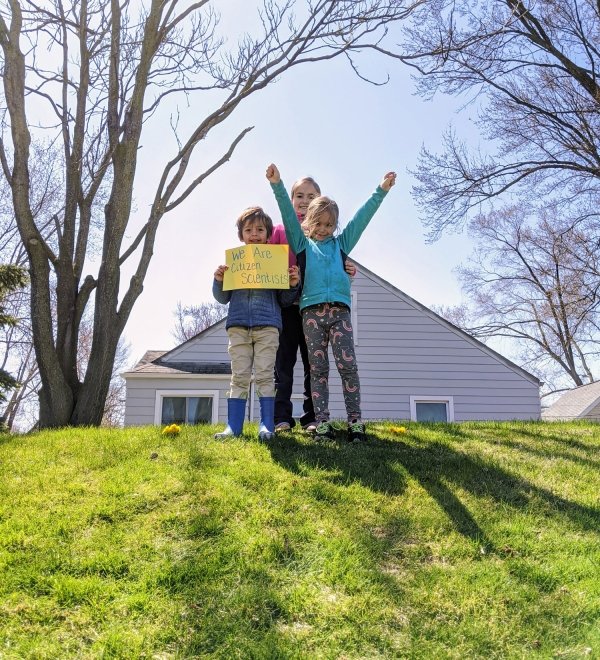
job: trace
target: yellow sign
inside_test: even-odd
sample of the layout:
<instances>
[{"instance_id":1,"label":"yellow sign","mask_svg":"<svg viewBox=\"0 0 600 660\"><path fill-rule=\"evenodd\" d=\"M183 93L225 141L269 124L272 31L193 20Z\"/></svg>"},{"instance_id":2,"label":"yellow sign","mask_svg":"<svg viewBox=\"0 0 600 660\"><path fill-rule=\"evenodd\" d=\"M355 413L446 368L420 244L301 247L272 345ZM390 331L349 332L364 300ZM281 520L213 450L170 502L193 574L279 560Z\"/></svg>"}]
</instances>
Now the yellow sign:
<instances>
[{"instance_id":1,"label":"yellow sign","mask_svg":"<svg viewBox=\"0 0 600 660\"><path fill-rule=\"evenodd\" d=\"M288 245L250 244L226 250L226 264L229 268L225 271L223 283L223 290L228 290L250 288L275 289L289 289L288 259L289 249Z\"/></svg>"}]
</instances>

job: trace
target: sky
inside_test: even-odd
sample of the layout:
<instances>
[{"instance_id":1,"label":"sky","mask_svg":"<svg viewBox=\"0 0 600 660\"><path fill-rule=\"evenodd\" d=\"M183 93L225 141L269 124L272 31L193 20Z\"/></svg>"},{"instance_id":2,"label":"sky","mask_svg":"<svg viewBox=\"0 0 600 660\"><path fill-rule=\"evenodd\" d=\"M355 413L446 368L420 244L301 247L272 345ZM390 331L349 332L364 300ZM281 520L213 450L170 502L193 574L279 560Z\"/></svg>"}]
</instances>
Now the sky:
<instances>
[{"instance_id":1,"label":"sky","mask_svg":"<svg viewBox=\"0 0 600 660\"><path fill-rule=\"evenodd\" d=\"M264 172L270 162L277 163L288 190L295 179L309 174L317 180L323 192L336 200L340 208L340 227L344 225L390 169L398 172L397 182L350 256L426 306L460 304L462 297L453 269L465 261L473 248L466 234L447 234L434 243L428 243L410 190L416 181L409 171L415 168L421 146L436 151L444 131L452 124L459 133L473 131L470 106L463 108L459 99L440 96L429 102L416 96L408 68L395 61L365 57L359 60L363 69L381 80L390 75L389 84L375 87L359 79L345 60L302 65L286 73L277 83L254 95L199 146L191 166L195 175L210 166L244 127L254 127L237 148L230 161L203 183L186 201L162 219L156 240L154 254L141 296L136 303L124 333L131 350L132 365L148 350L167 350L175 346L173 314L178 302L189 305L212 301L211 287L215 268L224 261L224 250L239 245L234 222L244 207L261 205L279 225L280 217ZM143 136L139 159L131 237L147 216L157 182L165 163L174 155L176 147L166 114L155 119ZM185 138L192 126L210 112L216 99L207 93L179 106L180 135Z\"/></svg>"}]
</instances>

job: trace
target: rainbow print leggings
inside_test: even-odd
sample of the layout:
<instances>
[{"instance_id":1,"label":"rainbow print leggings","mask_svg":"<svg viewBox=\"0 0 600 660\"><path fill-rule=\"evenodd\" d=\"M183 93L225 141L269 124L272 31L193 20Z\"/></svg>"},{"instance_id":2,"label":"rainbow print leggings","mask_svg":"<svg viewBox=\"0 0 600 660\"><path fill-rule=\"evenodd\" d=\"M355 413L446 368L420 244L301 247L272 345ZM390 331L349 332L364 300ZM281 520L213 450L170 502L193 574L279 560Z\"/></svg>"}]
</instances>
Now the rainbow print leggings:
<instances>
[{"instance_id":1,"label":"rainbow print leggings","mask_svg":"<svg viewBox=\"0 0 600 660\"><path fill-rule=\"evenodd\" d=\"M339 303L324 303L305 308L302 312L303 328L306 340L310 365L312 398L317 422L329 421L329 390L328 386L329 370L328 346L330 341L335 362L341 378L345 406L349 421L361 419L360 398L360 386L354 346L350 309L346 305Z\"/></svg>"}]
</instances>

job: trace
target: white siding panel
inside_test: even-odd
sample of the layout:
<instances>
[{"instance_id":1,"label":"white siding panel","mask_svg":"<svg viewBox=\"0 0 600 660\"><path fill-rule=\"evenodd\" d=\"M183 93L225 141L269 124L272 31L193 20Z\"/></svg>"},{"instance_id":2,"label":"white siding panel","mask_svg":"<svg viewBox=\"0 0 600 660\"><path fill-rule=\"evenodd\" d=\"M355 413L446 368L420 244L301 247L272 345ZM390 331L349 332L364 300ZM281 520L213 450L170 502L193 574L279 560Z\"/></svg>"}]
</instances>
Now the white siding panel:
<instances>
[{"instance_id":1,"label":"white siding panel","mask_svg":"<svg viewBox=\"0 0 600 660\"><path fill-rule=\"evenodd\" d=\"M479 343L464 336L461 332L442 322L433 313L429 314L416 305L383 287L359 267L359 273L352 283L358 302L358 321L355 330L358 340L356 350L360 376L363 414L365 419L410 419L410 395L453 396L455 421L483 419L538 419L540 413L539 388L517 369L513 369L495 355L487 352ZM333 418L346 418L340 380L330 353L330 410ZM300 361L296 365L294 395L300 395L302 387L302 369Z\"/></svg>"},{"instance_id":2,"label":"white siding panel","mask_svg":"<svg viewBox=\"0 0 600 660\"><path fill-rule=\"evenodd\" d=\"M212 329L209 329L170 352L170 354L164 358L166 362L215 362L217 363L222 362L229 363L230 359L227 350L228 341L224 323L220 323Z\"/></svg>"},{"instance_id":3,"label":"white siding panel","mask_svg":"<svg viewBox=\"0 0 600 660\"><path fill-rule=\"evenodd\" d=\"M415 395L453 397L455 421L484 420L538 419L540 415L539 387L532 377L438 317L432 312L360 266L352 285L356 300L357 321L355 325L356 349L361 382L363 415L365 419L410 419L410 397ZM227 337L223 322L172 351L166 359L176 362L228 362ZM126 423L152 423L151 418L144 422L130 421L144 419L154 410L154 391L176 386L164 379L149 379L145 385L140 380L128 379ZM345 419L345 411L339 375L330 354L330 410L332 418ZM300 357L295 368L294 397L301 397L303 377ZM225 421L228 378L220 388L220 419ZM216 389L215 381L192 380L198 389ZM177 381L176 388L190 390L190 382L186 379Z\"/></svg>"},{"instance_id":4,"label":"white siding panel","mask_svg":"<svg viewBox=\"0 0 600 660\"><path fill-rule=\"evenodd\" d=\"M125 426L153 424L155 416L156 390L171 390L175 396L177 392L200 391L210 391L217 390L219 394L219 406L218 411L219 421L225 421L227 416L227 405L226 398L230 383L229 376L223 379L191 378L162 378L158 377L146 378L127 378L126 412L125 417Z\"/></svg>"}]
</instances>

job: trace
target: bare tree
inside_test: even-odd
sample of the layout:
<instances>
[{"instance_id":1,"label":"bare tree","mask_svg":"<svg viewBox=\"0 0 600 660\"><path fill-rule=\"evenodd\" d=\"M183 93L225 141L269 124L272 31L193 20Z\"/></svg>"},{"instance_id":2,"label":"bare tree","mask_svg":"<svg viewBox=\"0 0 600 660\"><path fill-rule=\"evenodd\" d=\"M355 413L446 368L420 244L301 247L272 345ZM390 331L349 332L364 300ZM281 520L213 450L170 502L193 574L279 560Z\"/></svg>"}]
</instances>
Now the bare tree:
<instances>
[{"instance_id":1,"label":"bare tree","mask_svg":"<svg viewBox=\"0 0 600 660\"><path fill-rule=\"evenodd\" d=\"M25 271L20 267L13 264L0 264L0 329L13 328L17 325L18 319L8 312L6 308L5 301L7 296L14 291L25 286L27 279ZM0 366L0 402L5 401L7 392L18 385L18 381L3 367L7 366L4 364Z\"/></svg>"},{"instance_id":2,"label":"bare tree","mask_svg":"<svg viewBox=\"0 0 600 660\"><path fill-rule=\"evenodd\" d=\"M449 320L480 339L505 338L510 340L521 363L542 378L550 391L563 388L567 382L572 386L594 381L598 375L600 304L598 293L600 257L596 239L589 240L590 235L598 236L598 217L594 215L580 218L570 222L546 213L530 223L528 208L513 207L476 217L470 222L469 231L476 241L476 249L468 265L458 269L459 277L470 304L457 310L438 310ZM582 257L588 260L583 268Z\"/></svg>"},{"instance_id":3,"label":"bare tree","mask_svg":"<svg viewBox=\"0 0 600 660\"><path fill-rule=\"evenodd\" d=\"M3 85L10 135L4 131L0 145L0 161L12 191L12 205L31 274L31 312L34 343L41 378L40 419L41 427L100 424L119 339L145 281L159 222L229 158L250 128L241 131L213 164L200 173L188 171L194 152L213 128L226 121L245 99L268 86L293 66L345 56L353 67L357 52L383 45L388 27L404 20L423 0L312 0L308 2L266 0L260 14L261 34L243 36L236 50L227 52L218 31L219 19L208 0L183 4L175 0L149 0L145 3L54 0L40 5L30 1L8 0L0 10L0 41L4 66ZM145 224L129 244L126 239L143 130L164 101L181 94L190 97L203 93L204 101L194 103L194 113L200 107L209 108L188 136L176 136L179 148L165 164ZM56 249L45 240L31 208L31 142L34 131L62 144L65 181L61 206L56 215L59 234ZM81 379L77 370L79 328L92 294L94 298L93 336L87 370ZM101 260L97 275L84 275L95 216L101 224ZM133 275L119 297L123 264L135 259ZM51 274L56 278L56 333L52 324ZM106 186L109 201L100 205L99 192Z\"/></svg>"},{"instance_id":4,"label":"bare tree","mask_svg":"<svg viewBox=\"0 0 600 660\"><path fill-rule=\"evenodd\" d=\"M40 385L39 373L34 351L30 312L30 290L26 287L8 295L5 301L8 312L19 321L17 325L0 328L0 363L13 374L18 384L10 393L2 414L8 430L27 429L37 426L39 414L38 392ZM31 146L31 209L37 225L46 242L56 249L57 227L55 213L61 203L60 191L65 183L61 170L63 160L52 145L35 142ZM0 179L0 261L22 267L27 267L27 254L21 241L11 204L11 189L5 179Z\"/></svg>"},{"instance_id":5,"label":"bare tree","mask_svg":"<svg viewBox=\"0 0 600 660\"><path fill-rule=\"evenodd\" d=\"M37 410L38 406L37 393L39 386L39 374L36 363L31 334L31 325L29 315L29 290L20 290L7 297L7 308L18 321L16 325L0 329L0 363L3 369L8 369L13 375L18 384L9 394L2 415L8 430L12 431L19 427L24 426L29 430L37 421Z\"/></svg>"},{"instance_id":6,"label":"bare tree","mask_svg":"<svg viewBox=\"0 0 600 660\"><path fill-rule=\"evenodd\" d=\"M512 203L511 195L523 199L552 199L566 202L575 199L591 208L598 208L600 200L600 4L595 0L562 0L558 2L541 2L533 0L432 0L423 4L415 18L417 25L409 34L407 49L419 74L419 88L422 95L431 96L438 91L461 96L479 112L476 123L485 142L483 151L476 150L451 129L446 134L445 147L440 154L423 149L417 172L419 183L413 191L423 209L423 221L434 239L447 227L462 227L464 220L481 210L480 205L497 200Z\"/></svg>"},{"instance_id":7,"label":"bare tree","mask_svg":"<svg viewBox=\"0 0 600 660\"><path fill-rule=\"evenodd\" d=\"M215 323L224 318L227 314L227 306L216 302L204 302L197 305L183 306L179 300L174 315L176 320L173 335L178 343L182 343L190 339Z\"/></svg>"}]
</instances>

